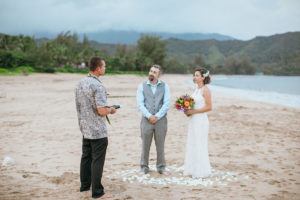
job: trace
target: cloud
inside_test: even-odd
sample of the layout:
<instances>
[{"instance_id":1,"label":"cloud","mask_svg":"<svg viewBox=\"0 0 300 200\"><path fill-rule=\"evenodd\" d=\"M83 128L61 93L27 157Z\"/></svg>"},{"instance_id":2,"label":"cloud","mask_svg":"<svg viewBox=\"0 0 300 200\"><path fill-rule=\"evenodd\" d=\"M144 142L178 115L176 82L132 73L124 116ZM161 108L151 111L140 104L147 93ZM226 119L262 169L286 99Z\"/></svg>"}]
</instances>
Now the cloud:
<instances>
[{"instance_id":1,"label":"cloud","mask_svg":"<svg viewBox=\"0 0 300 200\"><path fill-rule=\"evenodd\" d=\"M210 33L214 32L224 34L243 39L249 39L258 35L268 35L290 31L300 31L300 1L296 0L249 0L245 1L233 0L222 1L214 0L209 1L203 0L175 1L167 0L163 1L157 0L148 1L138 0L90 0L86 1L76 0L45 0L41 1L35 0L0 0L0 32L11 33L20 33L31 34L35 32L49 32L56 33L69 30L79 32L93 32L111 29L117 30L158 31L183 33L184 32L201 32Z\"/></svg>"}]
</instances>

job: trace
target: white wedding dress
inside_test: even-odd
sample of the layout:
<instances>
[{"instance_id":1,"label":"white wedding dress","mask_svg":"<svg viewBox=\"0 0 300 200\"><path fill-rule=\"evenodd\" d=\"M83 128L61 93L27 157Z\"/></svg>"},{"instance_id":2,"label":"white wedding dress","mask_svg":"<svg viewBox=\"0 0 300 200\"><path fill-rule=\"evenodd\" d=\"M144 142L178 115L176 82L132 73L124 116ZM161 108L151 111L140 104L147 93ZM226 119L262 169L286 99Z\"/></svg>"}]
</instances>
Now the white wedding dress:
<instances>
[{"instance_id":1,"label":"white wedding dress","mask_svg":"<svg viewBox=\"0 0 300 200\"><path fill-rule=\"evenodd\" d=\"M192 175L193 178L200 178L209 176L211 172L211 167L209 159L208 150L208 139L209 123L208 118L206 113L200 113L198 114L194 114L190 116L189 123L188 133L186 145L186 150L184 164L184 175ZM205 106L205 101L203 95L203 87L199 89L197 88L191 96L193 97L195 102L194 109L199 109Z\"/></svg>"}]
</instances>

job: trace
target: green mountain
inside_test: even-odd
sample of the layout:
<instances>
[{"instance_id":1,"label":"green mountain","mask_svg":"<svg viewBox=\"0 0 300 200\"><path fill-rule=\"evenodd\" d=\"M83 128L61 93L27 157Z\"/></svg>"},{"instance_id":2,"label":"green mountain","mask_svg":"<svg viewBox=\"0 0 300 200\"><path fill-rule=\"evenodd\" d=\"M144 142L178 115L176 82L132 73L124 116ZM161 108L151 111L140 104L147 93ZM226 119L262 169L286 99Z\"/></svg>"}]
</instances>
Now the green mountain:
<instances>
[{"instance_id":1,"label":"green mountain","mask_svg":"<svg viewBox=\"0 0 300 200\"><path fill-rule=\"evenodd\" d=\"M248 41L233 40L227 41L208 40L198 41L187 41L175 39L171 39L167 40L168 56L172 57L175 56L182 62L189 62L193 60L195 56L199 54L203 55L206 63L211 64L220 64L224 63L225 59L232 56L238 59L247 56L251 61L259 66L265 64L274 64L294 62L300 67L300 32L287 32L289 33L273 35L268 37L257 37Z\"/></svg>"},{"instance_id":2,"label":"green mountain","mask_svg":"<svg viewBox=\"0 0 300 200\"><path fill-rule=\"evenodd\" d=\"M206 64L217 67L218 65L224 67L228 59L232 58L238 62L242 62L246 59L256 66L256 70L265 72L267 74L290 75L295 74L300 74L300 32L287 32L289 33L280 34L264 37L257 37L251 40L246 41L236 40L231 40L221 41L213 39L209 40L196 40L192 41L176 39L175 38L167 39L167 54L169 58L174 57L181 63L189 63L193 62L195 57L201 54ZM114 55L116 49L116 45L99 43L96 41L90 41L90 45L97 50L104 50L110 55ZM220 70L224 72L224 69ZM128 46L133 46L129 44Z\"/></svg>"},{"instance_id":3,"label":"green mountain","mask_svg":"<svg viewBox=\"0 0 300 200\"><path fill-rule=\"evenodd\" d=\"M171 69L167 72L185 73L189 71L197 65L206 65L214 73L239 74L252 74L258 71L264 72L265 74L288 75L300 75L300 32L290 32L282 34L278 34L266 37L257 37L251 40L246 41L236 40L229 40L221 41L213 39L207 40L183 40L174 38L166 39L167 57L164 61L165 68ZM112 44L102 43L92 40L85 39L81 41L77 35L67 32L57 36L55 43L53 39L43 38L36 39L21 35L18 36L0 35L0 62L4 66L17 66L24 63L33 64L28 61L40 58L36 63L45 63L43 59L54 59L58 64L53 63L53 66L60 65L63 63L80 62L71 56L74 53L82 52L75 58L87 59L94 54L100 54L111 60L111 66L121 66L125 69L134 69L139 71L142 64L137 61L136 46L128 44ZM45 42L50 42L47 46L40 45ZM43 57L38 53L48 55ZM49 56L49 51L53 56ZM102 52L94 51L101 50Z\"/></svg>"}]
</instances>

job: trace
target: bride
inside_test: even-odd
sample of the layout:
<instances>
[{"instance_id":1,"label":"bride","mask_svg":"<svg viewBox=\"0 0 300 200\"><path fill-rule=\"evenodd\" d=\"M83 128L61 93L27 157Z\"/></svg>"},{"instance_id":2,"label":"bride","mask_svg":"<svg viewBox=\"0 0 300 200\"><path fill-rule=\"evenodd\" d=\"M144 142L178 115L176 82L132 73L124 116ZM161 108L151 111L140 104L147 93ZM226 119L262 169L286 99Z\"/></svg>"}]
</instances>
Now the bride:
<instances>
[{"instance_id":1,"label":"bride","mask_svg":"<svg viewBox=\"0 0 300 200\"><path fill-rule=\"evenodd\" d=\"M209 88L205 85L210 83L209 71L205 69L196 69L194 73L193 80L198 86L194 92L191 96L195 100L194 109L190 109L185 112L186 116L190 116L188 133L186 147L186 151L184 163L184 175L192 175L193 178L200 178L209 176L211 172L211 167L209 159L208 150L208 139L209 123L208 118L206 113L212 109L211 100L211 94Z\"/></svg>"}]
</instances>

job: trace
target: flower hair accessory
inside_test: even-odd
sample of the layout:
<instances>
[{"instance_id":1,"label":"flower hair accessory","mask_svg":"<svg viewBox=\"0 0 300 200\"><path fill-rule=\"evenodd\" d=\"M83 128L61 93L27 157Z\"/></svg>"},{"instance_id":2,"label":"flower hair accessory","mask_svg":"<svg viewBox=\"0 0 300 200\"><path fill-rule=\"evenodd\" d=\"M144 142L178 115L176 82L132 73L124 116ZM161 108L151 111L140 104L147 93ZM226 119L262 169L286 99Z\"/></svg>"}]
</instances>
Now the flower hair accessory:
<instances>
[{"instance_id":1,"label":"flower hair accessory","mask_svg":"<svg viewBox=\"0 0 300 200\"><path fill-rule=\"evenodd\" d=\"M206 73L202 75L204 77L208 77L209 73L208 69Z\"/></svg>"}]
</instances>

